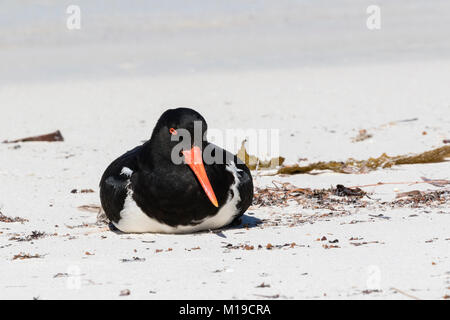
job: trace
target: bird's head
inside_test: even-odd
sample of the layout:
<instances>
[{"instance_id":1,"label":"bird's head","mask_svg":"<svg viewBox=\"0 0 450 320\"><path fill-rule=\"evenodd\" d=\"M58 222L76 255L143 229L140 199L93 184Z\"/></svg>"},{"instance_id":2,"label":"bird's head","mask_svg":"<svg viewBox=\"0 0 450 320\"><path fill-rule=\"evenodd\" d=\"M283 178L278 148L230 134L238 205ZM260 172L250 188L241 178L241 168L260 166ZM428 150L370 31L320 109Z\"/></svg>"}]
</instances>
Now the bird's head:
<instances>
[{"instance_id":1,"label":"bird's head","mask_svg":"<svg viewBox=\"0 0 450 320\"><path fill-rule=\"evenodd\" d=\"M204 166L203 157L203 151L208 142L206 138L207 124L204 118L196 111L188 108L178 108L165 111L159 119L153 131L152 136L149 142L152 155L153 161L166 163L169 161L174 165L185 165L189 167L195 175L209 199L214 206L218 207L218 203Z\"/></svg>"}]
</instances>

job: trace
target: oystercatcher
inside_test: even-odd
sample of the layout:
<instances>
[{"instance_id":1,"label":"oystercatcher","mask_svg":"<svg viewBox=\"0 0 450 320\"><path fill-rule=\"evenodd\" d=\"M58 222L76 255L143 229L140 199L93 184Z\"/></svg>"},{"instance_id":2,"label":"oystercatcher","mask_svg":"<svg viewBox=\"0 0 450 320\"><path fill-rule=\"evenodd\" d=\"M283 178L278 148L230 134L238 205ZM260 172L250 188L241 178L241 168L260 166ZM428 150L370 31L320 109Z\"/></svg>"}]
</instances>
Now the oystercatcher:
<instances>
[{"instance_id":1,"label":"oystercatcher","mask_svg":"<svg viewBox=\"0 0 450 320\"><path fill-rule=\"evenodd\" d=\"M120 231L130 233L186 233L220 228L229 224L244 213L251 204L253 197L253 183L250 171L244 163L234 155L207 141L206 136L207 125L205 119L197 112L188 108L169 109L162 114L154 129L150 140L126 153L111 163L101 178L100 187L101 203L108 218Z\"/></svg>"}]
</instances>

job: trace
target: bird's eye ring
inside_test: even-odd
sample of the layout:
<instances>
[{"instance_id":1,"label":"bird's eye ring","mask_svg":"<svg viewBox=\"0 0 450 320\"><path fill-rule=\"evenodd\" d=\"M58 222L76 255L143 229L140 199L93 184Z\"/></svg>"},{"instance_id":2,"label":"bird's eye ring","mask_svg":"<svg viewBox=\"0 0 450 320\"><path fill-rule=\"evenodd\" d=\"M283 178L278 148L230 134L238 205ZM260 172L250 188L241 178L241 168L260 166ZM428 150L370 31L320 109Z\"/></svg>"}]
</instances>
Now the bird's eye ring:
<instances>
[{"instance_id":1,"label":"bird's eye ring","mask_svg":"<svg viewBox=\"0 0 450 320\"><path fill-rule=\"evenodd\" d=\"M170 128L169 132L171 133L169 134L176 135L177 135L177 131L173 128Z\"/></svg>"}]
</instances>

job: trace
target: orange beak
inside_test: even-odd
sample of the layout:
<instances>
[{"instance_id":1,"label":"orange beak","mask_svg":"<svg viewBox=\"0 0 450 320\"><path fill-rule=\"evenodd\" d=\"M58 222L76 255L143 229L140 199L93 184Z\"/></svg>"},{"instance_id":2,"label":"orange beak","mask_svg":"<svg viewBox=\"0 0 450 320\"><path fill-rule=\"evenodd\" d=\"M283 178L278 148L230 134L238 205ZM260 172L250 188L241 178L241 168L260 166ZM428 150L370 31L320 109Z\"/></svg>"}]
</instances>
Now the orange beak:
<instances>
[{"instance_id":1,"label":"orange beak","mask_svg":"<svg viewBox=\"0 0 450 320\"><path fill-rule=\"evenodd\" d=\"M206 173L202 158L202 153L200 147L195 146L190 150L182 151L183 155L184 155L186 164L188 164L196 176L209 199L215 207L218 207L218 203L214 192Z\"/></svg>"}]
</instances>

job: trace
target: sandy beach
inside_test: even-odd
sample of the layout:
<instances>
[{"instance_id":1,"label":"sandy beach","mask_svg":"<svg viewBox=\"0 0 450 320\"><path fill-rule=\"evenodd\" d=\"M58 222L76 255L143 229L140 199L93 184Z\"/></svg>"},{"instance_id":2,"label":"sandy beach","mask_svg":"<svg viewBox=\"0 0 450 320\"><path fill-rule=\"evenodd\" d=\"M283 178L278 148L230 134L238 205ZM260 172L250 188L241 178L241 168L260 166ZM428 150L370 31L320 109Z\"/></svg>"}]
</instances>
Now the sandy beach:
<instances>
[{"instance_id":1,"label":"sandy beach","mask_svg":"<svg viewBox=\"0 0 450 320\"><path fill-rule=\"evenodd\" d=\"M448 4L439 0L440 10L423 1L399 1L395 5L381 0L384 22L380 31L368 31L365 25L367 3L356 6L349 1L332 11L325 0L315 6L301 1L237 5L237 1L204 9L172 7L152 9L117 4L113 7L79 1L85 17L81 30L71 33L65 29L65 9L52 1L33 4L36 14L19 15L27 5L5 1L0 12L15 13L17 23L3 22L0 41L0 142L61 130L64 142L0 143L0 299L415 299L448 299L450 290L450 184L424 183L424 178L448 182L450 162L402 165L360 173L339 173L324 171L293 175L265 175L264 171L253 172L256 197L240 224L221 230L185 235L125 234L110 231L105 224L97 223L100 178L107 165L118 156L147 140L160 114L168 108L182 106L194 108L204 116L210 129L279 129L280 155L286 158L285 165L377 157L384 153L393 156L419 153L445 146L450 136L450 61ZM337 185L358 186L368 195L353 197L333 194ZM282 197L295 187L305 190L286 200ZM371 137L354 142L361 130L365 130ZM273 191L278 201L267 196Z\"/></svg>"}]
</instances>

